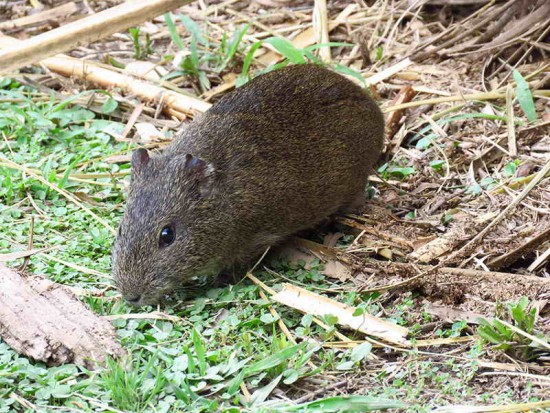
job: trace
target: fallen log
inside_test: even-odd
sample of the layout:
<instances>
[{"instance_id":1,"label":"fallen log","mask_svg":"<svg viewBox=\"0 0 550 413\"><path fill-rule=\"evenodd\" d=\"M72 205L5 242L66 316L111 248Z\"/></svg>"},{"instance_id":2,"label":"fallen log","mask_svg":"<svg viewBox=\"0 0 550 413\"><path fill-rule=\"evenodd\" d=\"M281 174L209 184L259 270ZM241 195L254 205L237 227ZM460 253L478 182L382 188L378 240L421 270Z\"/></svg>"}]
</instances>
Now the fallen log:
<instances>
[{"instance_id":1,"label":"fallen log","mask_svg":"<svg viewBox=\"0 0 550 413\"><path fill-rule=\"evenodd\" d=\"M35 360L45 362L49 367L69 363L74 363L92 369L105 360L107 356L118 357L126 354L117 339L115 330L109 322L93 313L65 287L38 276L25 276L0 264L0 337L17 352Z\"/></svg>"}]
</instances>

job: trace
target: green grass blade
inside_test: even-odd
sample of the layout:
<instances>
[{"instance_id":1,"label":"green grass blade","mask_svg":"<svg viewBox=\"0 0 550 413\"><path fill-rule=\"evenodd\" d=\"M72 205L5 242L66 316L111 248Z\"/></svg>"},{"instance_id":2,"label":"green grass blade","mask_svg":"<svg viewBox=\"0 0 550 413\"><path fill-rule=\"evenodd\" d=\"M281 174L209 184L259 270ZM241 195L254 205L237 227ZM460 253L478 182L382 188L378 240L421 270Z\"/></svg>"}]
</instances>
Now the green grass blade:
<instances>
[{"instance_id":1,"label":"green grass blade","mask_svg":"<svg viewBox=\"0 0 550 413\"><path fill-rule=\"evenodd\" d=\"M67 168L62 178L58 183L58 187L63 189L66 185L68 181L69 177L75 166L79 163L82 158L81 156L76 156L75 158L70 164Z\"/></svg>"},{"instance_id":2,"label":"green grass blade","mask_svg":"<svg viewBox=\"0 0 550 413\"><path fill-rule=\"evenodd\" d=\"M246 369L245 371L244 369L240 371L238 375L233 378L229 383L227 387L227 393L230 395L234 395L239 389L240 385L243 381L245 377L246 373Z\"/></svg>"},{"instance_id":3,"label":"green grass blade","mask_svg":"<svg viewBox=\"0 0 550 413\"><path fill-rule=\"evenodd\" d=\"M488 120L496 120L505 122L508 119L504 116L495 115L482 113L468 113L441 119L439 122L442 124L448 123L459 120L472 119L480 118Z\"/></svg>"},{"instance_id":4,"label":"green grass blade","mask_svg":"<svg viewBox=\"0 0 550 413\"><path fill-rule=\"evenodd\" d=\"M45 113L49 114L60 111L64 109L69 105L79 98L87 95L92 94L98 92L95 90L89 90L87 91L81 92L75 95L70 96L69 98L65 99L57 104L56 104L48 111Z\"/></svg>"},{"instance_id":5,"label":"green grass blade","mask_svg":"<svg viewBox=\"0 0 550 413\"><path fill-rule=\"evenodd\" d=\"M250 24L247 24L239 30L235 32L229 43L229 49L224 63L224 67L226 65L233 59L244 36L250 27Z\"/></svg>"},{"instance_id":6,"label":"green grass blade","mask_svg":"<svg viewBox=\"0 0 550 413\"><path fill-rule=\"evenodd\" d=\"M308 50L304 49L303 50L304 57L305 57L311 62L320 65L324 65L323 61L313 54L314 53Z\"/></svg>"},{"instance_id":7,"label":"green grass blade","mask_svg":"<svg viewBox=\"0 0 550 413\"><path fill-rule=\"evenodd\" d=\"M201 31L199 26L189 17L185 15L180 15L180 20L181 18L182 23L186 29L192 36L197 42L205 46L208 46L208 41L203 35Z\"/></svg>"},{"instance_id":8,"label":"green grass blade","mask_svg":"<svg viewBox=\"0 0 550 413\"><path fill-rule=\"evenodd\" d=\"M273 46L278 52L295 64L302 64L306 63L303 51L296 48L292 43L285 39L277 37L272 37L264 40L264 42L269 44Z\"/></svg>"},{"instance_id":9,"label":"green grass blade","mask_svg":"<svg viewBox=\"0 0 550 413\"><path fill-rule=\"evenodd\" d=\"M284 348L278 352L259 361L254 364L246 369L247 376L263 371L267 370L281 364L304 348L306 342Z\"/></svg>"},{"instance_id":10,"label":"green grass blade","mask_svg":"<svg viewBox=\"0 0 550 413\"><path fill-rule=\"evenodd\" d=\"M242 72L237 81L237 87L241 86L246 83L249 79L248 73L255 53L261 46L262 42L261 41L253 44L250 48L244 59Z\"/></svg>"},{"instance_id":11,"label":"green grass blade","mask_svg":"<svg viewBox=\"0 0 550 413\"><path fill-rule=\"evenodd\" d=\"M203 376L206 371L206 364L205 349L202 340L202 338L196 329L193 329L192 335L192 339L194 346L194 348L197 359L199 369L199 373Z\"/></svg>"},{"instance_id":12,"label":"green grass blade","mask_svg":"<svg viewBox=\"0 0 550 413\"><path fill-rule=\"evenodd\" d=\"M358 72L346 66L338 64L337 63L334 67L335 71L342 73L342 74L350 76L356 79L361 83L364 84L365 80L363 76Z\"/></svg>"},{"instance_id":13,"label":"green grass blade","mask_svg":"<svg viewBox=\"0 0 550 413\"><path fill-rule=\"evenodd\" d=\"M167 14L164 14L165 21L169 31L170 37L171 35L172 41L181 49L185 51L186 47L179 34L175 25L173 21L172 16L170 13L165 13Z\"/></svg>"},{"instance_id":14,"label":"green grass blade","mask_svg":"<svg viewBox=\"0 0 550 413\"><path fill-rule=\"evenodd\" d=\"M250 401L251 405L259 404L264 402L278 384L283 376L284 375L280 374L268 384L256 390L251 396Z\"/></svg>"},{"instance_id":15,"label":"green grass blade","mask_svg":"<svg viewBox=\"0 0 550 413\"><path fill-rule=\"evenodd\" d=\"M196 373L196 365L195 360L189 348L188 347L184 347L184 351L187 356L188 360L187 372L190 374Z\"/></svg>"},{"instance_id":16,"label":"green grass blade","mask_svg":"<svg viewBox=\"0 0 550 413\"><path fill-rule=\"evenodd\" d=\"M528 82L524 79L518 70L514 70L513 73L514 80L516 81L516 95L521 108L527 117L530 122L536 121L537 117L533 96L529 88Z\"/></svg>"},{"instance_id":17,"label":"green grass blade","mask_svg":"<svg viewBox=\"0 0 550 413\"><path fill-rule=\"evenodd\" d=\"M305 412L321 412L325 413L334 412L343 413L366 412L389 409L397 409L404 408L408 405L400 401L375 398L367 396L338 396L336 397L331 397L293 406L286 406L284 409L285 412L292 412L296 411Z\"/></svg>"}]
</instances>

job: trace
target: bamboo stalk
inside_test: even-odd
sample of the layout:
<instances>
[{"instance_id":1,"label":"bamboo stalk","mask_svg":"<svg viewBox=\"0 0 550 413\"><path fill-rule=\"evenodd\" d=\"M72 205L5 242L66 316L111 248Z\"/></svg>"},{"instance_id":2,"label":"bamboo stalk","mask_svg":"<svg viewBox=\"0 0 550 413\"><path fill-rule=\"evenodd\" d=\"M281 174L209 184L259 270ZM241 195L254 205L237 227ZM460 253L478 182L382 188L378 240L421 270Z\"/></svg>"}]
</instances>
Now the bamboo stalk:
<instances>
[{"instance_id":1,"label":"bamboo stalk","mask_svg":"<svg viewBox=\"0 0 550 413\"><path fill-rule=\"evenodd\" d=\"M179 119L185 118L182 113L191 115L195 112L204 112L210 108L211 104L195 97L172 91L153 84L107 68L98 66L92 62L71 58L65 55L58 55L39 62L52 71L68 77L76 77L106 89L118 87L133 94L143 100L157 102L163 101L163 109L166 113ZM0 47L16 47L20 42L12 37L0 35Z\"/></svg>"},{"instance_id":2,"label":"bamboo stalk","mask_svg":"<svg viewBox=\"0 0 550 413\"><path fill-rule=\"evenodd\" d=\"M177 112L189 113L195 111L204 112L210 108L211 104L194 97L175 92L112 70L103 68L87 62L74 59L53 57L46 60L45 63L49 69L68 77L75 76L90 82L100 85L105 88L119 87L125 90L129 90L144 100L159 102L164 95L163 103L166 107L167 112L171 115L170 109L175 110Z\"/></svg>"}]
</instances>

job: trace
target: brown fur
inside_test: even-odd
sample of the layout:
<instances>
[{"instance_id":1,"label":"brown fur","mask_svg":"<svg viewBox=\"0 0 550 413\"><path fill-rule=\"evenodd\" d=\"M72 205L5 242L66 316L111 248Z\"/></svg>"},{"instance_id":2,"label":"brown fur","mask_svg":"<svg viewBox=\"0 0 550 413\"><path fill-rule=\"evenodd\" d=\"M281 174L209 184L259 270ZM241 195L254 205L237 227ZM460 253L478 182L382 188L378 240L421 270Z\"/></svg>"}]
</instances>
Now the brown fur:
<instances>
[{"instance_id":1,"label":"brown fur","mask_svg":"<svg viewBox=\"0 0 550 413\"><path fill-rule=\"evenodd\" d=\"M314 226L328 216L356 204L358 195L363 193L370 172L382 149L384 124L382 115L376 104L362 89L340 75L315 65L300 65L289 67L257 77L241 88L226 96L183 131L161 155L150 157L143 149L135 152L132 160L133 174L127 206L113 252L113 275L118 289L128 299L139 305L156 302L165 294L177 289L196 290L211 282L220 271L240 262L245 262L260 253L268 246L298 231ZM176 239L171 245L159 248L159 233L167 223L176 227Z\"/></svg>"}]
</instances>

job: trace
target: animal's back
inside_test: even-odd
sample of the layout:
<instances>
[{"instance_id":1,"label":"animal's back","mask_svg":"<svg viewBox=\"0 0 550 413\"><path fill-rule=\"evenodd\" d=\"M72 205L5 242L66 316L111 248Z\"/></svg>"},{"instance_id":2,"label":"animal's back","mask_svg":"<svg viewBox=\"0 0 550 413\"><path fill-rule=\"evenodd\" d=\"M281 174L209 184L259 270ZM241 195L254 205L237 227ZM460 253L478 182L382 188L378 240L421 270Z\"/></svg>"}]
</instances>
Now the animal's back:
<instances>
[{"instance_id":1,"label":"animal's back","mask_svg":"<svg viewBox=\"0 0 550 413\"><path fill-rule=\"evenodd\" d=\"M167 150L181 153L190 152L213 164L219 184L228 208L236 207L235 216L239 222L234 229L236 239L261 238L258 233L272 234L270 239L278 239L300 230L314 226L326 217L351 204L364 189L370 171L382 148L384 122L379 108L366 92L352 82L335 73L315 65L300 65L290 67L261 76L221 100L200 119L188 127L180 138Z\"/></svg>"}]
</instances>

